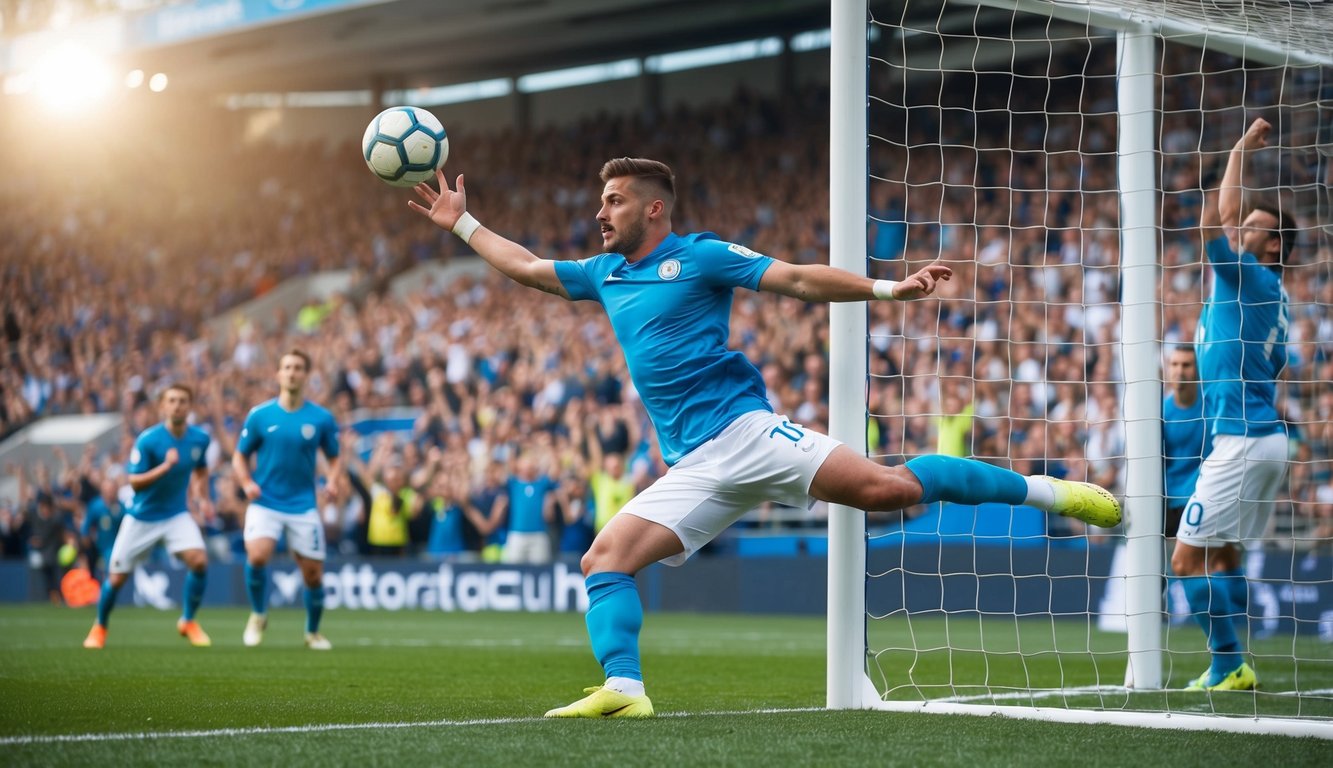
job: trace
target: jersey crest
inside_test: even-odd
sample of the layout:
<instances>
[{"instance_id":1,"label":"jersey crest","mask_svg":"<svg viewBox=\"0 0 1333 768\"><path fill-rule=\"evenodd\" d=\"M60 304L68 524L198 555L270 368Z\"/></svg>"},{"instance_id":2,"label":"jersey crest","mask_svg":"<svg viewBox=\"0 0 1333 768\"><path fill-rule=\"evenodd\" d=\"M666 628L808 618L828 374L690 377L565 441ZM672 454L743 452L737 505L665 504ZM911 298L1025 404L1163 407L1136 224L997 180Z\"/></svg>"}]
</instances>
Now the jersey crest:
<instances>
[{"instance_id":1,"label":"jersey crest","mask_svg":"<svg viewBox=\"0 0 1333 768\"><path fill-rule=\"evenodd\" d=\"M676 279L680 275L681 269L681 265L679 261L675 259L667 259L660 264L657 271L659 278L667 281Z\"/></svg>"}]
</instances>

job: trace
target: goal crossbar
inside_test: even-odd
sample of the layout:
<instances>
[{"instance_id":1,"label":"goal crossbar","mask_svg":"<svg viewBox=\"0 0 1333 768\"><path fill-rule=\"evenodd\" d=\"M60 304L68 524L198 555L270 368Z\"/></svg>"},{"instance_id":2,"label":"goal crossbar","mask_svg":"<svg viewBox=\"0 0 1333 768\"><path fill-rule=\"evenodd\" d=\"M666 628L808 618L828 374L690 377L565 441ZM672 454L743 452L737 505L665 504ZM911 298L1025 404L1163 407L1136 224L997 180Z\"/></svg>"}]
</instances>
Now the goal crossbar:
<instances>
[{"instance_id":1,"label":"goal crossbar","mask_svg":"<svg viewBox=\"0 0 1333 768\"><path fill-rule=\"evenodd\" d=\"M1141 0L1129 3L1115 4L1077 0L960 0L966 3L1015 12L1033 13L1071 22L1121 31L1140 26L1148 27L1153 33L1176 42L1234 55L1259 63L1274 65L1302 63L1333 66L1333 37L1326 32L1333 27L1333 6L1326 4L1235 2L1225 4L1244 19L1244 5L1286 15L1295 30L1305 30L1287 46L1280 46L1253 34L1254 30L1231 25L1237 14L1225 15L1219 4L1201 3L1196 4L1200 16L1198 20L1167 15L1172 8L1159 0Z\"/></svg>"}]
</instances>

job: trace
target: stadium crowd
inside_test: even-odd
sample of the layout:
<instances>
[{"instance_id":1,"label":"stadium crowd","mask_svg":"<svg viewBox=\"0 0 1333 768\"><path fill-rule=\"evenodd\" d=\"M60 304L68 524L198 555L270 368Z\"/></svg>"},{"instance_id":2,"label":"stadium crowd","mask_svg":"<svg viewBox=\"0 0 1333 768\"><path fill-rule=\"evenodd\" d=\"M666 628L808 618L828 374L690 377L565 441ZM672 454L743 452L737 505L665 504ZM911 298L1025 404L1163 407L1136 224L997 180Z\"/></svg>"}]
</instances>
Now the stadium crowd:
<instances>
[{"instance_id":1,"label":"stadium crowd","mask_svg":"<svg viewBox=\"0 0 1333 768\"><path fill-rule=\"evenodd\" d=\"M665 469L608 325L596 306L550 300L496 277L417 287L400 298L387 289L392 276L426 259L463 257L461 245L424 224L364 170L354 148L250 146L178 167L167 161L171 147L148 148L164 171L129 196L115 193L129 158L110 149L113 162L81 179L80 190L38 191L0 180L0 245L3 367L0 371L0 433L47 414L117 411L126 419L119 451L62 458L60 467L6 467L23 478L20 504L0 509L0 543L7 558L38 550L50 564L65 543L95 554L100 510L124 509L123 460L136 433L157 421L154 395L171 381L195 386L195 421L213 435L213 509L204 524L215 558L237 557L244 503L226 462L248 408L273 396L274 367L284 350L300 347L315 360L307 394L338 417L352 482L340 497L319 496L331 548L349 554L493 558L503 538L508 479L547 477L548 519L559 552L578 554L609 515ZM877 277L896 277L939 256L954 266L956 278L928 301L871 306L868 450L888 463L935 450L964 453L1029 472L1087 479L1122 492L1125 439L1119 419L1119 247L1111 80L1089 82L1092 115L1043 113L1044 93L994 87L983 77L957 83L970 109L888 107L908 128L900 143L872 142L869 241ZM726 104L676 109L659 116L598 117L562 127L455 135L453 171L467 172L470 207L484 222L548 258L578 258L597 252L595 171L606 158L629 154L663 158L677 170L681 231L708 230L787 261L823 261L828 249L826 93L810 87L777 101L742 93ZM1286 540L1333 540L1333 252L1304 212L1305 236L1284 276L1293 308L1285 402L1293 439ZM1238 134L1247 110L1212 100L1197 74L1165 90L1164 148L1162 329L1165 346L1189 342L1205 291L1195 224L1210 156ZM820 431L828 429L828 308L742 291L734 302L732 343L761 368L775 409ZM332 268L356 270L360 288L302 311L283 333L266 337L247 324L212 338L203 321L292 277ZM819 525L816 511L764 510L752 524ZM365 424L394 408L408 408L410 428L373 433ZM1253 73L1245 98L1260 99L1274 84ZM311 167L320 169L318 195L307 188ZM1199 130L1199 103L1210 112L1206 131Z\"/></svg>"}]
</instances>

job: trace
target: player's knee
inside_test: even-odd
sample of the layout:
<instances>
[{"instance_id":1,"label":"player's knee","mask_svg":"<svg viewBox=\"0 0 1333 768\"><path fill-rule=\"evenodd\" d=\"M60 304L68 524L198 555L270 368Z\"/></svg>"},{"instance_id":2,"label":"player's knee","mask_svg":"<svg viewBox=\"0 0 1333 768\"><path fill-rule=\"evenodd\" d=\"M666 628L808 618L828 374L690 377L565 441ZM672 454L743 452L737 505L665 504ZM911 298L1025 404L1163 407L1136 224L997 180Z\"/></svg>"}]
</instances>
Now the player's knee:
<instances>
[{"instance_id":1,"label":"player's knee","mask_svg":"<svg viewBox=\"0 0 1333 768\"><path fill-rule=\"evenodd\" d=\"M599 560L596 542L594 543L585 554L581 557L580 562L581 571L586 578L592 572Z\"/></svg>"},{"instance_id":2,"label":"player's knee","mask_svg":"<svg viewBox=\"0 0 1333 768\"><path fill-rule=\"evenodd\" d=\"M1187 550L1178 547L1172 554L1171 561L1172 572L1177 576L1184 576L1201 575L1204 571L1202 558Z\"/></svg>"}]
</instances>

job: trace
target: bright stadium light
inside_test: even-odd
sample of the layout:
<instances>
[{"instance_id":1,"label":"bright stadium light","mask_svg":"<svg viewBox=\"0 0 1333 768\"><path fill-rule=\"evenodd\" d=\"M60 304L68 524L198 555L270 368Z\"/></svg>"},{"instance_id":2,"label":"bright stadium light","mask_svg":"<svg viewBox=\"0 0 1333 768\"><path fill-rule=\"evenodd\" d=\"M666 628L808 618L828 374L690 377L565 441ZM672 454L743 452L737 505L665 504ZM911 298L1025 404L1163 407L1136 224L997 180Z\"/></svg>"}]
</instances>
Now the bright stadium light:
<instances>
[{"instance_id":1,"label":"bright stadium light","mask_svg":"<svg viewBox=\"0 0 1333 768\"><path fill-rule=\"evenodd\" d=\"M111 84L111 77L106 63L83 49L70 45L64 45L51 51L41 58L31 70L32 92L46 105L58 111L67 112L88 108L98 103L106 96Z\"/></svg>"},{"instance_id":2,"label":"bright stadium light","mask_svg":"<svg viewBox=\"0 0 1333 768\"><path fill-rule=\"evenodd\" d=\"M530 74L518 78L517 89L523 93L531 93L599 83L635 77L641 73L641 62L636 59L625 59L617 61Z\"/></svg>"},{"instance_id":3,"label":"bright stadium light","mask_svg":"<svg viewBox=\"0 0 1333 768\"><path fill-rule=\"evenodd\" d=\"M168 84L168 78L166 74L162 73L155 73L149 80L148 84L150 90L156 93L164 91Z\"/></svg>"},{"instance_id":4,"label":"bright stadium light","mask_svg":"<svg viewBox=\"0 0 1333 768\"><path fill-rule=\"evenodd\" d=\"M134 69L127 73L125 80L126 87L130 89L135 89L140 87L144 84L145 78L145 74L142 69Z\"/></svg>"},{"instance_id":5,"label":"bright stadium light","mask_svg":"<svg viewBox=\"0 0 1333 768\"><path fill-rule=\"evenodd\" d=\"M651 56L645 60L645 67L649 72L663 74L697 68L713 66L779 55L783 48L782 39L775 37L769 37Z\"/></svg>"}]
</instances>

